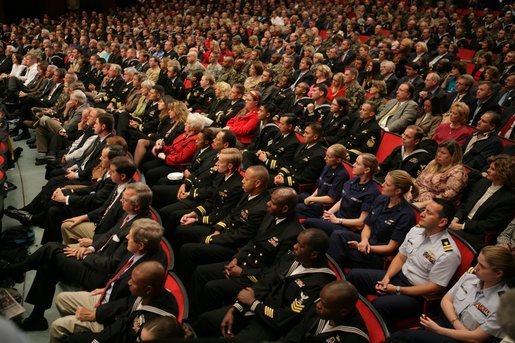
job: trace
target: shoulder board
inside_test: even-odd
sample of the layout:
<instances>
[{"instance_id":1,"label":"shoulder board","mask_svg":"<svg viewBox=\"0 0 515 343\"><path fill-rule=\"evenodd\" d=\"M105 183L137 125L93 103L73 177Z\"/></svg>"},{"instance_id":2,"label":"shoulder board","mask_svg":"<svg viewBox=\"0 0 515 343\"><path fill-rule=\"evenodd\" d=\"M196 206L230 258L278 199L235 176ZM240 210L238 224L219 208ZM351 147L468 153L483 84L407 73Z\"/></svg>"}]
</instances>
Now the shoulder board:
<instances>
[{"instance_id":1,"label":"shoulder board","mask_svg":"<svg viewBox=\"0 0 515 343\"><path fill-rule=\"evenodd\" d=\"M449 239L447 238L441 240L443 248L444 251L447 252L453 251L453 247L450 243Z\"/></svg>"}]
</instances>

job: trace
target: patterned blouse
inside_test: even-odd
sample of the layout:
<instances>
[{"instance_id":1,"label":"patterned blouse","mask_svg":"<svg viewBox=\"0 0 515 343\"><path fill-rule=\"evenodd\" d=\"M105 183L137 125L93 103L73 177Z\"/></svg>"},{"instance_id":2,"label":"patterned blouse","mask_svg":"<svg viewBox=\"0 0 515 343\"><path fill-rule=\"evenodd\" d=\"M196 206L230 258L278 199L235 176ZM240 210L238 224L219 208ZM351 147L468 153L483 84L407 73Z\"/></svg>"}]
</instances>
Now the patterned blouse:
<instances>
[{"instance_id":1,"label":"patterned blouse","mask_svg":"<svg viewBox=\"0 0 515 343\"><path fill-rule=\"evenodd\" d=\"M428 165L419 175L415 181L415 183L419 189L419 195L413 202L420 202L430 200L435 197L444 198L444 199L453 200L457 199L462 189L466 186L468 178L467 173L463 165L459 164L441 173L431 173L427 171L436 163L433 159Z\"/></svg>"}]
</instances>

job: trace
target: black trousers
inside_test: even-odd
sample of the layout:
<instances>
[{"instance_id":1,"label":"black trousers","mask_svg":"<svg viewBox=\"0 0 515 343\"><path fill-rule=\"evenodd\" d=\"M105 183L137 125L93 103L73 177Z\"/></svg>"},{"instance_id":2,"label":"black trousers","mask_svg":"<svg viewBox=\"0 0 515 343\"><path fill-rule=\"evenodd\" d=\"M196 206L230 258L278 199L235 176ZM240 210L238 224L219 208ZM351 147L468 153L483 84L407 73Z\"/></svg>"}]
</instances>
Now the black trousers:
<instances>
[{"instance_id":1,"label":"black trousers","mask_svg":"<svg viewBox=\"0 0 515 343\"><path fill-rule=\"evenodd\" d=\"M102 273L92 270L84 264L82 260L78 260L74 257L66 257L63 252L64 244L52 242L44 245L31 255L24 261L20 263L12 265L13 272L25 272L31 270L38 270L26 298L27 302L47 309L51 307L56 286L58 282L63 282L75 284L79 284L87 290L90 291L104 286L108 279L108 275L102 275Z\"/></svg>"}]
</instances>

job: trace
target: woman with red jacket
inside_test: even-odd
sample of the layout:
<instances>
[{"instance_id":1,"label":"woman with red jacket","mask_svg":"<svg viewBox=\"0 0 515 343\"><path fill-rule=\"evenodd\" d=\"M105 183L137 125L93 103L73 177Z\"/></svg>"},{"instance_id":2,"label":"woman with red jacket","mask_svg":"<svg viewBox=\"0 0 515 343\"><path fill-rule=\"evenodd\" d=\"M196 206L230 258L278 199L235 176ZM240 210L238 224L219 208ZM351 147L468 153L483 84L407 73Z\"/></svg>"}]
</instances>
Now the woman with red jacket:
<instances>
[{"instance_id":1,"label":"woman with red jacket","mask_svg":"<svg viewBox=\"0 0 515 343\"><path fill-rule=\"evenodd\" d=\"M228 129L234 132L239 142L245 145L250 144L256 129L259 122L258 115L258 108L259 110L261 96L259 92L253 90L244 95L243 99L245 100L245 107L237 113L238 114L229 120L225 129Z\"/></svg>"},{"instance_id":2,"label":"woman with red jacket","mask_svg":"<svg viewBox=\"0 0 515 343\"><path fill-rule=\"evenodd\" d=\"M162 141L157 141L152 151L153 155L157 158L152 161L144 163L141 168L145 175L146 183L150 186L154 185L162 177L166 177L168 173L179 171L179 164L190 162L196 150L196 141L198 133L203 129L204 123L203 119L200 114L194 113L190 113L186 121L183 133L176 137L170 145L164 145Z\"/></svg>"}]
</instances>

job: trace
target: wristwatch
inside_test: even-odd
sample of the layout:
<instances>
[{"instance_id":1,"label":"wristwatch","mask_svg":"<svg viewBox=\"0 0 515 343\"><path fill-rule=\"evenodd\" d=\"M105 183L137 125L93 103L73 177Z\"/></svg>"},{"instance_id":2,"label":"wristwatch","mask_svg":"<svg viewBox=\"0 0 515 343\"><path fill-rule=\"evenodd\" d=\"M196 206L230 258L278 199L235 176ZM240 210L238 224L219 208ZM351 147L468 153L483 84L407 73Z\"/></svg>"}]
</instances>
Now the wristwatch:
<instances>
[{"instance_id":1,"label":"wristwatch","mask_svg":"<svg viewBox=\"0 0 515 343\"><path fill-rule=\"evenodd\" d=\"M400 286L396 286L396 290L395 294L397 295L401 295Z\"/></svg>"}]
</instances>

